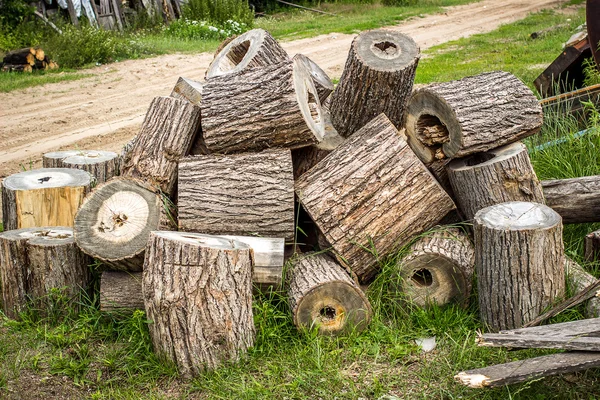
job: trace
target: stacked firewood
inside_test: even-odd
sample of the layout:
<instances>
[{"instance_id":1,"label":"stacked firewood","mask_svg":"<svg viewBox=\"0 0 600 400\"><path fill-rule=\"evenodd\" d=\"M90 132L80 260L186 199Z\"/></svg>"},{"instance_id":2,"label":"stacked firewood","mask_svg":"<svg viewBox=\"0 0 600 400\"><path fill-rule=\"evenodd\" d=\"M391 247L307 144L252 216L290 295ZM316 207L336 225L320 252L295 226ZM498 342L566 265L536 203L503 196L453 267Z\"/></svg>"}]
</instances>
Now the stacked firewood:
<instances>
[{"instance_id":1,"label":"stacked firewood","mask_svg":"<svg viewBox=\"0 0 600 400\"><path fill-rule=\"evenodd\" d=\"M8 52L4 57L1 65L2 71L7 72L13 71L20 72L31 72L34 70L45 70L58 68L58 64L48 58L43 49L39 48L35 48L24 48Z\"/></svg>"},{"instance_id":2,"label":"stacked firewood","mask_svg":"<svg viewBox=\"0 0 600 400\"><path fill-rule=\"evenodd\" d=\"M542 110L532 92L510 73L495 72L412 90L420 54L418 46L408 36L380 29L362 33L353 42L337 89L324 72L305 55L289 56L267 31L256 29L229 41L216 55L202 83L180 77L170 96L153 99L139 132L120 154L95 151L48 153L44 159L44 168L10 176L2 184L4 226L11 231L0 234L3 305L7 314L16 318L26 298L42 297L52 274L40 267L32 272L34 238L59 247L74 241L78 256L64 256L73 271L82 269L89 256L103 263L100 296L102 309L143 308L151 321L150 330L155 350L178 365L183 376L191 376L230 360L237 360L253 343L252 290L286 290L295 325L301 328L316 328L322 334L334 334L367 328L372 307L361 288L379 275L381 263L405 245L408 251L397 261L398 280L389 287L397 296L423 307L452 301L467 305L476 269L482 321L491 330L516 328L534 319L565 291L565 261L562 239L562 218L568 220L572 198L561 198L562 189L577 192L568 182L539 183L524 145L518 141L537 132L542 124ZM51 281L56 285L85 287L90 276L71 272L69 282ZM474 221L474 231L442 223L446 221ZM283 279L283 265L287 259L289 268ZM581 268L576 276L590 277Z\"/></svg>"}]
</instances>

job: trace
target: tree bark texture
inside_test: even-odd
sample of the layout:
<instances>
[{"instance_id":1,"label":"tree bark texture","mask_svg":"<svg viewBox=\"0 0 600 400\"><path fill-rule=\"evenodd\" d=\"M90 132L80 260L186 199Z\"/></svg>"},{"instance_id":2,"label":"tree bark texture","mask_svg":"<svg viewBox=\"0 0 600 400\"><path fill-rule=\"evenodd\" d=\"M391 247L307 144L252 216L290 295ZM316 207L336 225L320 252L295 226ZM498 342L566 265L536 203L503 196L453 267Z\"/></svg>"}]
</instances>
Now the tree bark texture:
<instances>
[{"instance_id":1,"label":"tree bark texture","mask_svg":"<svg viewBox=\"0 0 600 400\"><path fill-rule=\"evenodd\" d=\"M230 153L246 151L256 151L273 147L299 148L320 142L324 135L324 128L320 102L309 72L300 62L283 62L262 68L212 78L204 84L202 103L202 137L203 143L210 153Z\"/></svg>"},{"instance_id":2,"label":"tree bark texture","mask_svg":"<svg viewBox=\"0 0 600 400\"><path fill-rule=\"evenodd\" d=\"M396 127L401 128L407 103L412 91L416 69L420 56L419 48L412 38L397 32L385 30L374 30L360 33L352 43L340 81L332 96L331 103L331 112L333 125L344 138L353 134L378 115L384 113Z\"/></svg>"},{"instance_id":3,"label":"tree bark texture","mask_svg":"<svg viewBox=\"0 0 600 400\"><path fill-rule=\"evenodd\" d=\"M157 97L152 101L139 133L131 149L126 155L123 163L121 176L140 179L157 188L169 196L173 196L177 177L177 164L179 159L189 154L193 142L200 128L200 108L186 101L168 97Z\"/></svg>"},{"instance_id":4,"label":"tree bark texture","mask_svg":"<svg viewBox=\"0 0 600 400\"><path fill-rule=\"evenodd\" d=\"M149 320L153 321L149 326L155 351L175 363L184 377L196 376L205 370L211 370L227 361L235 361L253 345L255 333L252 309L252 252L249 246L235 241L199 234L153 231L148 241L143 277L143 292L146 312Z\"/></svg>"},{"instance_id":5,"label":"tree bark texture","mask_svg":"<svg viewBox=\"0 0 600 400\"><path fill-rule=\"evenodd\" d=\"M483 153L479 153L463 159L453 160L447 167L448 174L455 198L458 206L467 220L472 220L479 210L492 205L510 201L523 201L540 203L544 204L544 196L541 185L531 164L526 147L523 143L517 142Z\"/></svg>"},{"instance_id":6,"label":"tree bark texture","mask_svg":"<svg viewBox=\"0 0 600 400\"><path fill-rule=\"evenodd\" d=\"M301 204L309 214L332 247L339 262L353 270L362 282L366 282L377 273L377 259L385 256L434 225L455 207L451 199L415 155L386 116L382 114L373 120L297 180L295 190Z\"/></svg>"},{"instance_id":7,"label":"tree bark texture","mask_svg":"<svg viewBox=\"0 0 600 400\"><path fill-rule=\"evenodd\" d=\"M293 239L295 230L294 209L293 169L290 151L283 149L260 152L230 155L212 155L187 157L179 163L178 200L179 222L180 230L222 235L260 236Z\"/></svg>"},{"instance_id":8,"label":"tree bark texture","mask_svg":"<svg viewBox=\"0 0 600 400\"><path fill-rule=\"evenodd\" d=\"M194 105L200 107L202 98L202 83L194 81L188 78L180 77L177 82L169 96L178 99L185 100Z\"/></svg>"},{"instance_id":9,"label":"tree bark texture","mask_svg":"<svg viewBox=\"0 0 600 400\"><path fill-rule=\"evenodd\" d=\"M540 130L543 120L542 108L531 90L511 73L498 71L465 78L461 80L435 84L416 90L408 102L405 124L409 143L423 162L428 163L437 159L462 157L475 153L483 152L524 138L534 134Z\"/></svg>"},{"instance_id":10,"label":"tree bark texture","mask_svg":"<svg viewBox=\"0 0 600 400\"><path fill-rule=\"evenodd\" d=\"M591 232L591 233L585 236L585 260L588 262L592 262L596 261L600 259L600 230Z\"/></svg>"},{"instance_id":11,"label":"tree bark texture","mask_svg":"<svg viewBox=\"0 0 600 400\"><path fill-rule=\"evenodd\" d=\"M76 246L71 227L44 227L42 228L29 228L7 231L0 233L0 273L2 285L2 301L4 313L11 318L18 318L18 314L31 306L39 310L42 315L46 315L46 310L51 304L53 289L60 289L60 296L67 296L72 302L72 307L76 307L80 299L75 297L83 290L87 290L91 279L91 271L89 266L92 260L88 257Z\"/></svg>"},{"instance_id":12,"label":"tree bark texture","mask_svg":"<svg viewBox=\"0 0 600 400\"><path fill-rule=\"evenodd\" d=\"M588 272L581 266L567 257L564 258L566 259L565 266L565 270L568 286L572 291L574 293L578 293L598 281L595 277ZM594 297L589 300L585 306L585 311L584 313L586 318L596 318L600 317L600 298Z\"/></svg>"},{"instance_id":13,"label":"tree bark texture","mask_svg":"<svg viewBox=\"0 0 600 400\"><path fill-rule=\"evenodd\" d=\"M293 316L294 324L298 327L310 329L316 326L321 334L334 334L366 329L371 319L372 311L370 303L356 282L352 280L346 271L326 254L308 253L302 255L293 264L288 277L288 297Z\"/></svg>"},{"instance_id":14,"label":"tree bark texture","mask_svg":"<svg viewBox=\"0 0 600 400\"><path fill-rule=\"evenodd\" d=\"M206 72L207 81L215 77L246 71L251 69L255 69L259 70L274 64L290 61L289 56L286 52L267 31L260 29L253 29L235 38L230 42L217 54Z\"/></svg>"},{"instance_id":15,"label":"tree bark texture","mask_svg":"<svg viewBox=\"0 0 600 400\"><path fill-rule=\"evenodd\" d=\"M563 219L563 223L577 223L600 222L600 214L598 211L600 208L600 175L567 179L547 180L541 182L546 200L546 204L560 214Z\"/></svg>"},{"instance_id":16,"label":"tree bark texture","mask_svg":"<svg viewBox=\"0 0 600 400\"><path fill-rule=\"evenodd\" d=\"M406 295L409 300L421 307L425 307L431 304L444 305L454 301L466 306L470 295L475 262L473 245L467 235L455 228L442 228L417 240L409 249L406 256L401 259L398 264L401 284L398 289Z\"/></svg>"},{"instance_id":17,"label":"tree bark texture","mask_svg":"<svg viewBox=\"0 0 600 400\"><path fill-rule=\"evenodd\" d=\"M109 265L114 269L134 272L142 270L144 253L150 231L158 229L162 206L161 196L153 191L151 187L142 182L136 180L123 178L115 178L110 181L100 185L86 198L75 219L74 233L77 244L85 253Z\"/></svg>"},{"instance_id":18,"label":"tree bark texture","mask_svg":"<svg viewBox=\"0 0 600 400\"><path fill-rule=\"evenodd\" d=\"M91 180L91 175L84 171L59 168L45 168L13 174L2 181L2 213L4 230L11 230L30 227L57 226L73 226L75 216L86 194L90 190Z\"/></svg>"},{"instance_id":19,"label":"tree bark texture","mask_svg":"<svg viewBox=\"0 0 600 400\"><path fill-rule=\"evenodd\" d=\"M305 67L310 73L320 101L322 105L326 104L327 100L334 89L334 85L329 77L316 63L306 56L302 54L296 54L293 58L294 61L297 60L305 65Z\"/></svg>"},{"instance_id":20,"label":"tree bark texture","mask_svg":"<svg viewBox=\"0 0 600 400\"><path fill-rule=\"evenodd\" d=\"M481 321L492 331L519 328L538 316L557 299L565 295L564 250L562 236L562 226L560 216L548 207L537 203L517 202L507 202L484 208L477 213L474 220L475 246L475 264L477 269L479 302Z\"/></svg>"},{"instance_id":21,"label":"tree bark texture","mask_svg":"<svg viewBox=\"0 0 600 400\"><path fill-rule=\"evenodd\" d=\"M100 307L102 311L124 310L132 310L139 309L144 310L144 299L142 293L142 272L104 271L101 276L100 285Z\"/></svg>"},{"instance_id":22,"label":"tree bark texture","mask_svg":"<svg viewBox=\"0 0 600 400\"><path fill-rule=\"evenodd\" d=\"M46 153L43 157L43 168L71 168L84 170L91 174L94 179L93 185L105 182L115 176L119 175L120 171L120 158L116 153L108 151L84 150L74 150L70 151L61 151Z\"/></svg>"}]
</instances>

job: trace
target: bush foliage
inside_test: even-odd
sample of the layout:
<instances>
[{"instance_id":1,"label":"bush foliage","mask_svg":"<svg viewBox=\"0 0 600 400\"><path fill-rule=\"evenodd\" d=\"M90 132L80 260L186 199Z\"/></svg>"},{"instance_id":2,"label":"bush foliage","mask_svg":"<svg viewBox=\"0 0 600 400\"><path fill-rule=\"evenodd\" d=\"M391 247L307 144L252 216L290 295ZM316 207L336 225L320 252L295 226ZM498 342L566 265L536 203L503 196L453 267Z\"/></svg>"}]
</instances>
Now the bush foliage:
<instances>
[{"instance_id":1,"label":"bush foliage","mask_svg":"<svg viewBox=\"0 0 600 400\"><path fill-rule=\"evenodd\" d=\"M203 21L207 21L214 24L223 25L231 20L246 24L248 26L252 26L254 15L248 4L247 0L189 0L182 6L182 12L185 17L190 20Z\"/></svg>"}]
</instances>

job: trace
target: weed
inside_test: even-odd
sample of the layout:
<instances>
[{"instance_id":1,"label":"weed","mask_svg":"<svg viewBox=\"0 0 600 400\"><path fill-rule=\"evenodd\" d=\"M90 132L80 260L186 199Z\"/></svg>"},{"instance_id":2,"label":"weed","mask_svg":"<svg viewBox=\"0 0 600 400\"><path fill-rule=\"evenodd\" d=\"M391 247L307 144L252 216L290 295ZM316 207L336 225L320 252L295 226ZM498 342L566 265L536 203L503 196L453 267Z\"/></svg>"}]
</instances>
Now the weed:
<instances>
[{"instance_id":1,"label":"weed","mask_svg":"<svg viewBox=\"0 0 600 400\"><path fill-rule=\"evenodd\" d=\"M204 21L208 21L212 23L223 25L233 20L251 27L254 17L253 13L250 9L247 0L189 0L182 6L182 13L188 20Z\"/></svg>"}]
</instances>

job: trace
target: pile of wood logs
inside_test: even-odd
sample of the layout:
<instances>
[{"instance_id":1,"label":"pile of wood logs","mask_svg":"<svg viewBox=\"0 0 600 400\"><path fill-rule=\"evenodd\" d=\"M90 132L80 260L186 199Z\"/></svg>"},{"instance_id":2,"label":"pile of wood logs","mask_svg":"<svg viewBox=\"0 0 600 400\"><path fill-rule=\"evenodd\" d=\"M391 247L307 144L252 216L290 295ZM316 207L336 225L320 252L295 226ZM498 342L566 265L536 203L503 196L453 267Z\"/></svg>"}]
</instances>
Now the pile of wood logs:
<instances>
[{"instance_id":1,"label":"pile of wood logs","mask_svg":"<svg viewBox=\"0 0 600 400\"><path fill-rule=\"evenodd\" d=\"M378 275L385 260L396 260L393 273L399 278L389 287L396 296L421 307L452 302L468 304L475 269L478 277L479 306L484 327L491 331L521 328L565 294L565 273L580 290L595 279L573 262L566 263L562 241L562 224L596 218L582 212L589 190L596 196L598 190L577 180L539 182L521 140L540 131L543 110L531 91L511 73L494 72L413 90L413 82L420 55L414 40L402 34L383 30L365 32L355 38L337 89L324 72L305 55L289 56L267 31L255 29L229 41L215 57L202 83L180 77L170 96L153 99L139 132L120 154L95 151L49 153L44 156L44 169L19 173L4 180L2 187L5 229L0 242L13 257L0 258L5 312L16 317L27 297L43 297L44 292L24 281L32 278L70 287L87 284L83 271L62 281L27 258L32 251L13 244L23 228L65 226L81 251L103 263L99 301L103 310L145 308L155 350L177 364L182 374L189 377L228 361L238 360L253 343L252 290L286 290L294 324L328 335L367 328L373 310L360 285L367 285ZM474 222L474 230L444 225L444 221ZM70 268L75 268L83 257L64 256ZM34 235L46 237L59 228L44 228ZM401 257L389 258L405 247ZM13 267L15 259L26 266Z\"/></svg>"},{"instance_id":2,"label":"pile of wood logs","mask_svg":"<svg viewBox=\"0 0 600 400\"><path fill-rule=\"evenodd\" d=\"M35 48L26 48L10 51L5 55L1 64L2 71L7 72L15 71L16 72L31 72L34 70L41 70L56 69L58 68L58 64L48 58L43 49L39 48Z\"/></svg>"}]
</instances>

